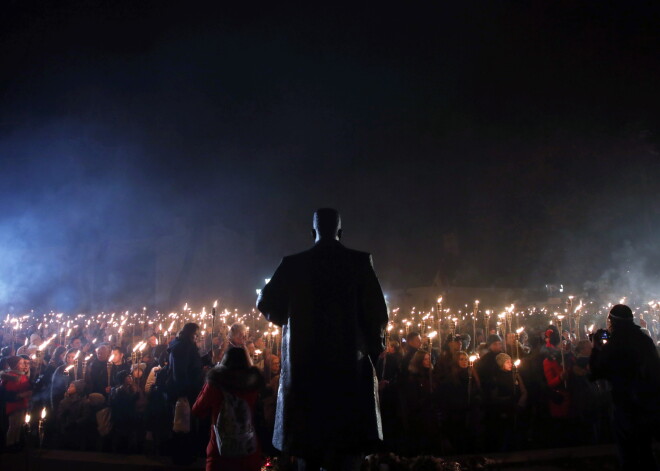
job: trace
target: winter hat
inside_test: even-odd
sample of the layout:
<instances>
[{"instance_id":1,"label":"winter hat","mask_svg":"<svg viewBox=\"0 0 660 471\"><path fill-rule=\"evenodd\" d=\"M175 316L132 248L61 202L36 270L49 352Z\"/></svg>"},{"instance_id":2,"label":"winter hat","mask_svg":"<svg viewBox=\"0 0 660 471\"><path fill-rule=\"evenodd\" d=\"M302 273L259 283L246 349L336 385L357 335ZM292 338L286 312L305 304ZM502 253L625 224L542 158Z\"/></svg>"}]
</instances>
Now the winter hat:
<instances>
[{"instance_id":1,"label":"winter hat","mask_svg":"<svg viewBox=\"0 0 660 471\"><path fill-rule=\"evenodd\" d=\"M30 344L35 344L35 341L41 341L41 337L36 333L32 333L30 337Z\"/></svg>"},{"instance_id":2,"label":"winter hat","mask_svg":"<svg viewBox=\"0 0 660 471\"><path fill-rule=\"evenodd\" d=\"M611 308L609 314L609 318L614 321L618 321L633 322L633 314L630 308L626 305L621 304L617 304Z\"/></svg>"},{"instance_id":3,"label":"winter hat","mask_svg":"<svg viewBox=\"0 0 660 471\"><path fill-rule=\"evenodd\" d=\"M507 360L511 360L511 356L505 353L500 353L495 358L498 365L502 370L504 364Z\"/></svg>"},{"instance_id":4,"label":"winter hat","mask_svg":"<svg viewBox=\"0 0 660 471\"><path fill-rule=\"evenodd\" d=\"M137 369L140 369L143 373L146 369L146 363L137 363L131 365L131 372L132 372Z\"/></svg>"},{"instance_id":5,"label":"winter hat","mask_svg":"<svg viewBox=\"0 0 660 471\"><path fill-rule=\"evenodd\" d=\"M85 389L85 381L83 380L76 380L71 383L74 387L75 388L77 393L79 394L83 394Z\"/></svg>"},{"instance_id":6,"label":"winter hat","mask_svg":"<svg viewBox=\"0 0 660 471\"><path fill-rule=\"evenodd\" d=\"M495 334L492 334L487 337L486 346L488 347L492 344L499 341L500 342L502 341L501 337L499 335Z\"/></svg>"},{"instance_id":7,"label":"winter hat","mask_svg":"<svg viewBox=\"0 0 660 471\"><path fill-rule=\"evenodd\" d=\"M97 407L103 405L106 401L104 396L102 394L98 393L91 393L88 397L89 402L92 407Z\"/></svg>"}]
</instances>

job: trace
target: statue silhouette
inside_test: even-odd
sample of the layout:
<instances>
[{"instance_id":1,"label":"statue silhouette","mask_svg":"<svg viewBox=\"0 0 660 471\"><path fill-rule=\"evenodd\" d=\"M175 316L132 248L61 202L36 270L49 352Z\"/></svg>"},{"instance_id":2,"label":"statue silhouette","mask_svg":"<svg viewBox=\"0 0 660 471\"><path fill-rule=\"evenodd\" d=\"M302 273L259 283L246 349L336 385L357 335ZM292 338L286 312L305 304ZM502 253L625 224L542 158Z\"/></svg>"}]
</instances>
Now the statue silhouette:
<instances>
[{"instance_id":1,"label":"statue silhouette","mask_svg":"<svg viewBox=\"0 0 660 471\"><path fill-rule=\"evenodd\" d=\"M257 307L269 321L282 327L282 350L280 383L273 444L279 450L300 458L299 469L359 469L361 457L382 439L382 432L374 366L380 353L384 350L383 333L388 320L388 314L382 291L372 265L370 254L345 248L339 241L342 235L340 214L335 209L323 208L314 213L312 234L316 244L305 252L285 257L258 297Z\"/></svg>"}]
</instances>

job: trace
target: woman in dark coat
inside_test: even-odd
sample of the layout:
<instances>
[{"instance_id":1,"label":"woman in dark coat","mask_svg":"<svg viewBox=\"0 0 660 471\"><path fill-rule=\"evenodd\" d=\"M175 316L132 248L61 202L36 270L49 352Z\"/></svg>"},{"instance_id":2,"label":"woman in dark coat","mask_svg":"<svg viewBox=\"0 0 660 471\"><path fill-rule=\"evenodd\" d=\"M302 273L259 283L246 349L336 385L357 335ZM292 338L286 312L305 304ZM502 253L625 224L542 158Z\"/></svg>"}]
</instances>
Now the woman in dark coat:
<instances>
[{"instance_id":1,"label":"woman in dark coat","mask_svg":"<svg viewBox=\"0 0 660 471\"><path fill-rule=\"evenodd\" d=\"M246 402L252 414L252 421L255 416L257 400L259 396L259 392L263 387L263 380L258 368L249 366L244 349L231 347L226 352L220 365L215 367L209 371L206 384L192 408L192 413L201 418L210 416L212 425L214 425L223 405L225 398L224 391ZM211 427L209 442L207 446L207 454L206 471L242 471L259 470L262 464L261 449L258 442L253 452L245 456L220 456L213 427Z\"/></svg>"},{"instance_id":2,"label":"woman in dark coat","mask_svg":"<svg viewBox=\"0 0 660 471\"><path fill-rule=\"evenodd\" d=\"M69 385L74 379L74 359L78 350L74 349L69 349L66 353L64 363L57 367L52 375L50 400L53 413L57 415L57 408L60 402L64 397Z\"/></svg>"},{"instance_id":3,"label":"woman in dark coat","mask_svg":"<svg viewBox=\"0 0 660 471\"><path fill-rule=\"evenodd\" d=\"M410 455L431 454L436 450L438 429L436 425L436 414L433 408L431 379L432 367L429 353L423 350L418 350L414 355L408 367L408 376L403 388L403 407L404 415L403 419L405 434L405 448Z\"/></svg>"},{"instance_id":4,"label":"woman in dark coat","mask_svg":"<svg viewBox=\"0 0 660 471\"><path fill-rule=\"evenodd\" d=\"M441 427L447 440L452 447L451 454L462 454L474 449L476 434L479 424L479 410L482 400L479 379L473 366L469 366L469 358L467 352L459 351L456 356L456 360L438 386L437 391L434 391L434 401L439 407Z\"/></svg>"}]
</instances>

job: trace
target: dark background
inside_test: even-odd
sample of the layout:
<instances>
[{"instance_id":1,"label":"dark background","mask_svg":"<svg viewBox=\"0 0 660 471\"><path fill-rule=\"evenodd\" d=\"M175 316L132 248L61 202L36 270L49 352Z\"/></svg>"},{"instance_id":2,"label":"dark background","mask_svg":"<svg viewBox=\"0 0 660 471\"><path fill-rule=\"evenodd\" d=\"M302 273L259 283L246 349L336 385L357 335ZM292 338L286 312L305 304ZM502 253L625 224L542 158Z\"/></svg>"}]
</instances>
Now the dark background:
<instances>
[{"instance_id":1,"label":"dark background","mask_svg":"<svg viewBox=\"0 0 660 471\"><path fill-rule=\"evenodd\" d=\"M343 212L345 245L372 252L384 289L437 285L540 288L548 283L563 283L579 294L582 290L660 295L659 248L660 14L657 2L585 1L503 1L415 2L389 7L379 3L344 6L256 4L228 8L211 3L146 1L77 1L45 2L13 0L3 3L0 29L0 309L93 310L140 307L171 309L186 301L199 305L220 297L227 305L251 306L256 288L272 273L282 255L307 248L313 209L331 205Z\"/></svg>"}]
</instances>

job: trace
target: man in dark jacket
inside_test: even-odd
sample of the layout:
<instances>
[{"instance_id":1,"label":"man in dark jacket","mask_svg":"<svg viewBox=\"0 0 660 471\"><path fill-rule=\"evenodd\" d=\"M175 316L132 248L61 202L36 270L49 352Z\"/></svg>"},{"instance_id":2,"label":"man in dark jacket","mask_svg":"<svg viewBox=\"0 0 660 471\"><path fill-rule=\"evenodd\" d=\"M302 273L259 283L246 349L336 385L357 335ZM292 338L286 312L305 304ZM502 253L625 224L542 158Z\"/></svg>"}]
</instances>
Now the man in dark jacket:
<instances>
[{"instance_id":1,"label":"man in dark jacket","mask_svg":"<svg viewBox=\"0 0 660 471\"><path fill-rule=\"evenodd\" d=\"M169 354L169 367L171 370L171 380L167 386L167 392L169 400L174 402L181 397L187 397L190 403L193 404L203 385L202 362L196 343L199 330L199 326L194 323L187 323L183 328L178 335L169 345L167 351Z\"/></svg>"},{"instance_id":2,"label":"man in dark jacket","mask_svg":"<svg viewBox=\"0 0 660 471\"><path fill-rule=\"evenodd\" d=\"M99 393L107 397L110 392L110 385L108 381L108 362L111 352L110 346L102 345L96 349L96 357L89 363L85 377L88 393Z\"/></svg>"},{"instance_id":3,"label":"man in dark jacket","mask_svg":"<svg viewBox=\"0 0 660 471\"><path fill-rule=\"evenodd\" d=\"M612 385L612 398L614 409L614 432L617 443L621 465L624 470L658 469L653 456L652 447L653 434L657 436L660 425L660 359L652 339L641 331L639 326L634 324L632 311L628 306L619 304L612 307L608 317L608 332L598 331L593 338L593 348L590 360L592 379L606 379Z\"/></svg>"},{"instance_id":4,"label":"man in dark jacket","mask_svg":"<svg viewBox=\"0 0 660 471\"><path fill-rule=\"evenodd\" d=\"M496 334L492 334L488 336L486 344L488 351L485 355L481 357L475 366L479 377L481 381L481 385L486 395L489 393L494 384L495 378L500 369L497 363L496 358L499 353L502 353L502 340L500 336Z\"/></svg>"},{"instance_id":5,"label":"man in dark jacket","mask_svg":"<svg viewBox=\"0 0 660 471\"><path fill-rule=\"evenodd\" d=\"M384 349L383 332L388 320L386 304L368 253L347 249L340 243L341 223L337 210L324 208L315 211L313 227L314 247L300 254L285 257L270 281L260 293L257 306L269 321L282 327L282 362L273 445L284 452L301 458L303 469L317 469L321 466L333 469L359 469L361 454L382 439L376 380L373 366Z\"/></svg>"}]
</instances>

